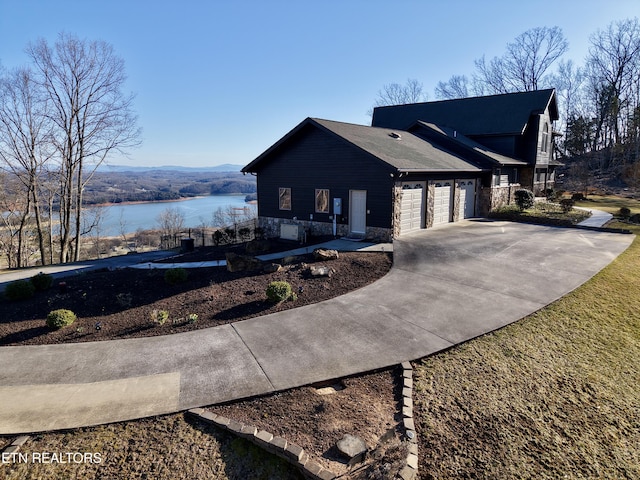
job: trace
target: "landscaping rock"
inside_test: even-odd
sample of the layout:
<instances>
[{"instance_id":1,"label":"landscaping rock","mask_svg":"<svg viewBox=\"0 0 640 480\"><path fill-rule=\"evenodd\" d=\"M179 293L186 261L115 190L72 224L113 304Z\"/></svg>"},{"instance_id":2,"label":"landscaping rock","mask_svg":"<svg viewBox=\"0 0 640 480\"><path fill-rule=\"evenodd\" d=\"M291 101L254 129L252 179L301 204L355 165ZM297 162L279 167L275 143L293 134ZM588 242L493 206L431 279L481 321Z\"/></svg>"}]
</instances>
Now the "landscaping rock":
<instances>
[{"instance_id":1,"label":"landscaping rock","mask_svg":"<svg viewBox=\"0 0 640 480\"><path fill-rule=\"evenodd\" d=\"M342 439L337 442L336 446L339 452L348 458L350 464L356 463L362 461L367 451L366 443L360 438L349 434L345 434Z\"/></svg>"},{"instance_id":2,"label":"landscaping rock","mask_svg":"<svg viewBox=\"0 0 640 480\"><path fill-rule=\"evenodd\" d=\"M242 255L238 255L232 252L228 252L225 254L227 265L227 270L230 272L248 271L260 269L262 265L260 261L254 257Z\"/></svg>"},{"instance_id":3,"label":"landscaping rock","mask_svg":"<svg viewBox=\"0 0 640 480\"><path fill-rule=\"evenodd\" d=\"M264 266L263 271L266 273L273 273L281 271L283 267L280 264L276 263L272 263Z\"/></svg>"},{"instance_id":4,"label":"landscaping rock","mask_svg":"<svg viewBox=\"0 0 640 480\"><path fill-rule=\"evenodd\" d=\"M313 251L314 258L319 261L325 261L338 259L339 255L337 250L327 249L322 249L318 248Z\"/></svg>"},{"instance_id":5,"label":"landscaping rock","mask_svg":"<svg viewBox=\"0 0 640 480\"><path fill-rule=\"evenodd\" d=\"M333 270L328 267L324 266L315 266L311 265L313 266L309 266L308 270L310 275L315 277L322 276L331 276Z\"/></svg>"}]
</instances>

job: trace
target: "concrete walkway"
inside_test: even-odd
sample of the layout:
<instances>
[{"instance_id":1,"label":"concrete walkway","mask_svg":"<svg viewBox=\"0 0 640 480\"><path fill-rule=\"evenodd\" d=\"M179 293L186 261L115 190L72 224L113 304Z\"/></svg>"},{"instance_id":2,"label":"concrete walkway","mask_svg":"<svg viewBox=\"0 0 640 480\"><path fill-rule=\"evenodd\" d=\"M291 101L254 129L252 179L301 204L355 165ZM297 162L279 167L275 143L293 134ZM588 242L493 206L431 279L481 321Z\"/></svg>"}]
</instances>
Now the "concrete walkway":
<instances>
[{"instance_id":1,"label":"concrete walkway","mask_svg":"<svg viewBox=\"0 0 640 480\"><path fill-rule=\"evenodd\" d=\"M284 252L259 255L255 257L263 262L276 261L287 256L294 256L312 253L317 248L332 249L340 251L381 252L393 252L393 243L380 243L356 242L343 239L336 239L327 242L298 248ZM161 263L151 261L130 266L131 268L144 269L198 268L211 267L226 266L226 260L213 260L215 261Z\"/></svg>"},{"instance_id":2,"label":"concrete walkway","mask_svg":"<svg viewBox=\"0 0 640 480\"><path fill-rule=\"evenodd\" d=\"M609 221L613 218L613 215L607 212L600 210L581 207L573 207L577 209L591 212L592 216L578 224L579 226L594 227L602 227Z\"/></svg>"},{"instance_id":3,"label":"concrete walkway","mask_svg":"<svg viewBox=\"0 0 640 480\"><path fill-rule=\"evenodd\" d=\"M229 325L168 336L102 342L44 346L0 347L0 435L79 427L172 412L267 393L380 368L427 356L515 321L539 309L584 283L629 246L634 236L575 229L565 229L505 222L465 221L407 235L394 243L394 266L388 275L371 285L335 299Z\"/></svg>"},{"instance_id":4,"label":"concrete walkway","mask_svg":"<svg viewBox=\"0 0 640 480\"><path fill-rule=\"evenodd\" d=\"M104 268L113 269L130 267L138 264L142 262L153 262L157 260L169 257L177 253L165 250L154 251L135 254L116 256L102 259L82 261L71 263L35 267L12 270L0 271L0 292L4 291L6 284L19 279L27 279L41 272L49 274L56 278L61 278L76 275L85 272Z\"/></svg>"}]
</instances>

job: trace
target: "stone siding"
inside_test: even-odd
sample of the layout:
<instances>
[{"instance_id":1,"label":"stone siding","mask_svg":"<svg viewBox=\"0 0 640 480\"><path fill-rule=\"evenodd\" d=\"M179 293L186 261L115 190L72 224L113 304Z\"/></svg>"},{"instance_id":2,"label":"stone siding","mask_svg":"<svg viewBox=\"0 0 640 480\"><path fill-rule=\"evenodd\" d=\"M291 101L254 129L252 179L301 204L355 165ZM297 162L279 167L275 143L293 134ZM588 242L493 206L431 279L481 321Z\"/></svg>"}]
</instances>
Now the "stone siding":
<instances>
[{"instance_id":1,"label":"stone siding","mask_svg":"<svg viewBox=\"0 0 640 480\"><path fill-rule=\"evenodd\" d=\"M480 216L487 216L489 212L490 212L504 206L512 204L514 201L514 195L515 191L521 188L520 184L512 184L508 186L503 186L481 187L480 192Z\"/></svg>"},{"instance_id":2,"label":"stone siding","mask_svg":"<svg viewBox=\"0 0 640 480\"><path fill-rule=\"evenodd\" d=\"M333 223L302 220L295 220L272 217L261 217L258 217L258 225L264 232L265 238L276 238L280 236L280 224L301 225L305 230L307 237L312 236L328 236L333 235ZM366 226L365 240L376 242L389 242L392 238L392 230L388 228L374 227ZM336 237L343 237L348 236L349 232L349 227L345 224L336 224Z\"/></svg>"}]
</instances>

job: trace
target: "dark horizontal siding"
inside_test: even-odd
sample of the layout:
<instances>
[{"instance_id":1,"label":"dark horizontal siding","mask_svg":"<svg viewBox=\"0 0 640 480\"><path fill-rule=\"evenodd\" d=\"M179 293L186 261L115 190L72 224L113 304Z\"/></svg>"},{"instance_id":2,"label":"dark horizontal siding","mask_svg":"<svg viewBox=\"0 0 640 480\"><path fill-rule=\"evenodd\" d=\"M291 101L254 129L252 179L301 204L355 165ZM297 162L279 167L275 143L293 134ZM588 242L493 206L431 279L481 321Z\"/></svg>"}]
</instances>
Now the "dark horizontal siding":
<instances>
[{"instance_id":1,"label":"dark horizontal siding","mask_svg":"<svg viewBox=\"0 0 640 480\"><path fill-rule=\"evenodd\" d=\"M301 220L309 220L312 213L314 221L330 222L330 217L333 213L333 198L341 198L343 204L341 223L348 223L349 203L349 190L367 190L367 209L371 212L367 217L367 226L390 228L392 220L392 177L393 168L343 140L312 125L307 125L300 132L271 154L269 158L262 162L257 172L258 181L259 215L270 217L291 218L296 217ZM315 189L330 189L330 213L324 214L315 212ZM292 210L288 211L279 210L279 187L292 188Z\"/></svg>"}]
</instances>

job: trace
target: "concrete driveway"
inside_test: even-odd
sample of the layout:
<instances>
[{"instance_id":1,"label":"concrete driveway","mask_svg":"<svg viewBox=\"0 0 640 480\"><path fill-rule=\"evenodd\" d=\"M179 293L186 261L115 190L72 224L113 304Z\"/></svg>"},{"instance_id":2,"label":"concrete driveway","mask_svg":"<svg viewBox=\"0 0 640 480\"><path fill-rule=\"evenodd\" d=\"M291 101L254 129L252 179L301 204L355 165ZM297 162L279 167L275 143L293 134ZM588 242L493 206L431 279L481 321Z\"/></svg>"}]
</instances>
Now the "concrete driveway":
<instances>
[{"instance_id":1,"label":"concrete driveway","mask_svg":"<svg viewBox=\"0 0 640 480\"><path fill-rule=\"evenodd\" d=\"M0 435L77 427L167 413L271 392L379 368L427 356L513 322L537 310L584 283L629 246L634 236L609 233L477 220L461 222L408 235L394 242L394 266L389 274L372 285L328 301L215 328L162 337L78 344L23 347L0 347Z\"/></svg>"}]
</instances>

